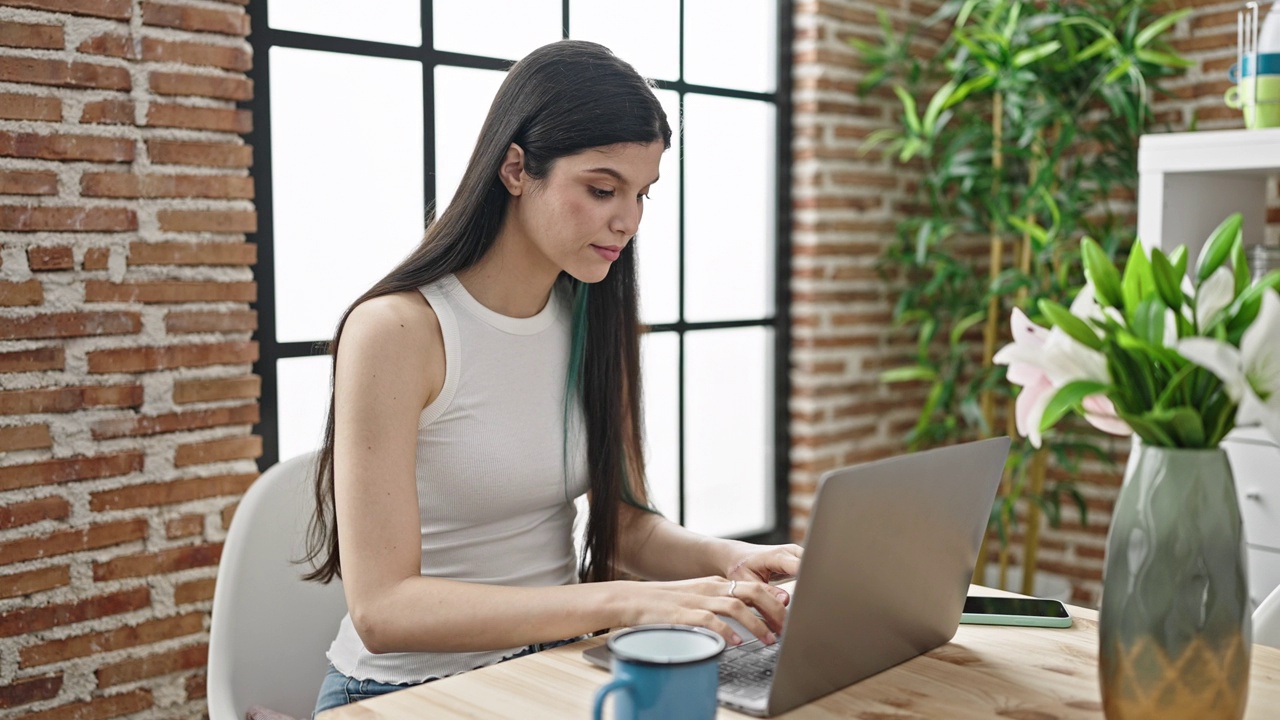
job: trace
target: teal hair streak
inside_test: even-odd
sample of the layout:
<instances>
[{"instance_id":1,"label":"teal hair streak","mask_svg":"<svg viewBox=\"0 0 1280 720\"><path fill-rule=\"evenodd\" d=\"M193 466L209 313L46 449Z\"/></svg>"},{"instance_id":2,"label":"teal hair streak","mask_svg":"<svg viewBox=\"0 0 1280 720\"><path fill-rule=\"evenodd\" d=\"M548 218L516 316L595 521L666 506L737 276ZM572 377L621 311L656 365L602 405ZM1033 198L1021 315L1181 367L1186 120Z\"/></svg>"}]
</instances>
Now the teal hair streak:
<instances>
[{"instance_id":1,"label":"teal hair streak","mask_svg":"<svg viewBox=\"0 0 1280 720\"><path fill-rule=\"evenodd\" d=\"M569 493L569 475L571 466L569 454L569 441L573 408L580 400L580 386L587 334L587 315L589 284L578 281L570 281L574 289L569 360L566 375L562 441L562 455L564 490L566 502L571 500Z\"/></svg>"},{"instance_id":2,"label":"teal hair streak","mask_svg":"<svg viewBox=\"0 0 1280 720\"><path fill-rule=\"evenodd\" d=\"M590 284L571 279L574 295L572 313L570 351L566 377L562 440L562 457L564 492L566 502L571 500L569 493L569 475L571 466L569 448L569 441L573 406L579 401L588 329L588 300ZM661 515L653 506L641 502L636 498L629 480L627 468L623 466L622 473L624 482L621 491L622 501L628 504Z\"/></svg>"}]
</instances>

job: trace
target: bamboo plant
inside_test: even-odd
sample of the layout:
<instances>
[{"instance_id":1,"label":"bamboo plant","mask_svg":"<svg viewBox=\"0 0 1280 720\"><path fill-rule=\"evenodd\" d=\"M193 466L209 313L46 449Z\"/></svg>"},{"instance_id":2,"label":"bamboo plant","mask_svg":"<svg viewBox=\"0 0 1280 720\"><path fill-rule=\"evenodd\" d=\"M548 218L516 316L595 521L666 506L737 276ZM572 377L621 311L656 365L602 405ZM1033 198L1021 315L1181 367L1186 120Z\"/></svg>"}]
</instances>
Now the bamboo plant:
<instances>
[{"instance_id":1,"label":"bamboo plant","mask_svg":"<svg viewBox=\"0 0 1280 720\"><path fill-rule=\"evenodd\" d=\"M882 14L882 42L851 41L869 69L861 89L866 93L888 83L901 102L900 124L873 134L867 146L885 148L895 162L920 168L919 213L900 221L896 240L881 258L884 272L905 279L894 310L895 323L913 331L918 341L912 363L883 373L884 382L924 382L929 390L906 442L913 449L1014 431L1009 385L992 359L1013 306L1035 318L1041 299L1062 303L1082 279L1080 237L1095 238L1110 258L1125 257L1135 228L1130 198L1137 195L1137 138L1152 125L1151 96L1161 91L1158 83L1189 64L1170 50L1163 38L1188 10L1159 15L1152 0L951 0L922 25L950 27L936 55L921 59L912 40L921 26L898 36ZM1001 586L1008 563L1008 534L1021 502L1028 503L1022 592L1032 593L1041 512L1057 525L1064 499L1075 502L1083 523L1087 518L1086 500L1070 481L1045 481L1050 459L1072 474L1086 456L1112 462L1096 435L1084 431L1058 435L1038 451L1021 438L1016 442L992 521L1000 546ZM988 265L981 271L963 249L986 238Z\"/></svg>"}]
</instances>

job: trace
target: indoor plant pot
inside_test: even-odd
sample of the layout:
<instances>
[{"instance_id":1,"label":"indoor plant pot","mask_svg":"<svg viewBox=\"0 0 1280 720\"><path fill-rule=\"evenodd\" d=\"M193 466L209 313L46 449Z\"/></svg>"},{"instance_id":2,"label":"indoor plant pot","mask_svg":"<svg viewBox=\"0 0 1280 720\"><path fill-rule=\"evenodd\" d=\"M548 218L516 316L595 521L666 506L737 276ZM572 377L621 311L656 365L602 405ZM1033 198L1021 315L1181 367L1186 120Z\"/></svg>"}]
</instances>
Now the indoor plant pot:
<instances>
[{"instance_id":1,"label":"indoor plant pot","mask_svg":"<svg viewBox=\"0 0 1280 720\"><path fill-rule=\"evenodd\" d=\"M1012 342L994 360L1008 366L1007 379L1021 387L1016 404L1016 424L1033 445L1066 413L1074 411L1105 432L1135 437L1109 533L1100 613L1099 664L1103 706L1109 720L1144 718L1241 718L1247 697L1251 633L1242 523L1231 470L1220 443L1238 423L1258 422L1280 440L1280 286L1280 273L1270 273L1255 282L1248 273L1238 213L1222 223L1205 245L1192 270L1184 247L1167 254L1136 244L1121 275L1101 247L1086 237L1082 243L1086 281L1068 309L1043 299L1037 307L1053 328L1040 326L1015 308Z\"/></svg>"},{"instance_id":2,"label":"indoor plant pot","mask_svg":"<svg viewBox=\"0 0 1280 720\"><path fill-rule=\"evenodd\" d=\"M1243 530L1230 465L1222 448L1187 449L1150 446L1135 438L1109 531L1099 631L1099 667L1105 713L1108 720L1236 718L1243 717L1248 685L1251 632Z\"/></svg>"}]
</instances>

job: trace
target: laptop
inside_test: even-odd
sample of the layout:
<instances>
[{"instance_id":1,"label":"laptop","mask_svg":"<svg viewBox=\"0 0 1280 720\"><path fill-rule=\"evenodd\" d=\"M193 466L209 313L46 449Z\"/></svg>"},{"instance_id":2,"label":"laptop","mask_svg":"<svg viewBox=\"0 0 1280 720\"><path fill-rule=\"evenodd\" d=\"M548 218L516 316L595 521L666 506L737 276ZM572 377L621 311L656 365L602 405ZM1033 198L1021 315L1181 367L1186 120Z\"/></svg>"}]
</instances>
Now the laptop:
<instances>
[{"instance_id":1,"label":"laptop","mask_svg":"<svg viewBox=\"0 0 1280 720\"><path fill-rule=\"evenodd\" d=\"M831 471L820 478L801 566L792 595L782 639L771 647L753 639L721 655L719 704L761 718L780 714L878 673L948 642L955 634L1010 445L1006 437L929 450ZM608 667L608 649L602 645L583 654L595 664ZM739 626L735 628L743 638L752 636Z\"/></svg>"}]
</instances>

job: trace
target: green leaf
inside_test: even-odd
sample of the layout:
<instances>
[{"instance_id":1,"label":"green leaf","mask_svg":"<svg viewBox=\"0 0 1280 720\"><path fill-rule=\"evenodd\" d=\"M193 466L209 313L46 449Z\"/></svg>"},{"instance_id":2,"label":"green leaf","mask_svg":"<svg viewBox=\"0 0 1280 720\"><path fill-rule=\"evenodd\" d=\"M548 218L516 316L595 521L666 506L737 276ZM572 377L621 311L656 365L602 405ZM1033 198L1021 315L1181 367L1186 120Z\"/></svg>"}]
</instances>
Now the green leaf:
<instances>
[{"instance_id":1,"label":"green leaf","mask_svg":"<svg viewBox=\"0 0 1280 720\"><path fill-rule=\"evenodd\" d=\"M922 122L924 134L932 138L935 134L935 125L944 108L948 106L947 102L957 89L955 81L953 80L946 83L934 93L926 109Z\"/></svg>"},{"instance_id":2,"label":"green leaf","mask_svg":"<svg viewBox=\"0 0 1280 720\"><path fill-rule=\"evenodd\" d=\"M1096 350L1100 350L1104 343L1085 322L1071 313L1068 309L1059 304L1047 299L1041 299L1038 304L1039 309L1055 326L1060 328L1071 337L1087 347Z\"/></svg>"},{"instance_id":3,"label":"green leaf","mask_svg":"<svg viewBox=\"0 0 1280 720\"><path fill-rule=\"evenodd\" d=\"M1080 380L1069 383L1056 391L1049 402L1041 421L1040 426L1041 432L1049 430L1070 410L1077 409L1085 397L1106 391L1109 386L1105 384L1086 380Z\"/></svg>"},{"instance_id":4,"label":"green leaf","mask_svg":"<svg viewBox=\"0 0 1280 720\"><path fill-rule=\"evenodd\" d=\"M956 322L951 331L950 336L951 345L955 346L959 345L965 332L978 323L985 320L986 314L985 310L980 310L965 317Z\"/></svg>"},{"instance_id":5,"label":"green leaf","mask_svg":"<svg viewBox=\"0 0 1280 720\"><path fill-rule=\"evenodd\" d=\"M916 235L915 248L915 260L917 265L924 265L927 259L932 231L930 223L921 223Z\"/></svg>"},{"instance_id":6,"label":"green leaf","mask_svg":"<svg viewBox=\"0 0 1280 720\"><path fill-rule=\"evenodd\" d=\"M1075 504L1080 515L1080 521L1082 526L1086 526L1088 521L1088 508L1086 500L1081 492L1075 486L1067 486L1066 491L1072 499Z\"/></svg>"},{"instance_id":7,"label":"green leaf","mask_svg":"<svg viewBox=\"0 0 1280 720\"><path fill-rule=\"evenodd\" d=\"M1114 45L1114 39L1108 36L1104 36L1096 40L1084 49L1073 58L1076 63L1081 63L1105 51Z\"/></svg>"},{"instance_id":8,"label":"green leaf","mask_svg":"<svg viewBox=\"0 0 1280 720\"><path fill-rule=\"evenodd\" d=\"M1123 58L1112 70L1108 72L1104 79L1105 83L1110 84L1114 83L1127 74L1132 66L1132 61L1128 58Z\"/></svg>"},{"instance_id":9,"label":"green leaf","mask_svg":"<svg viewBox=\"0 0 1280 720\"><path fill-rule=\"evenodd\" d=\"M1223 264L1230 254L1233 246L1240 241L1242 222L1242 213L1234 213L1225 219L1213 232L1203 247L1197 261L1196 275L1197 283L1202 282L1206 279L1219 267Z\"/></svg>"},{"instance_id":10,"label":"green leaf","mask_svg":"<svg viewBox=\"0 0 1280 720\"><path fill-rule=\"evenodd\" d=\"M920 446L922 443L918 441L925 439L925 432L942 396L944 389L944 382L934 382L924 406L921 411L919 418L914 428L917 439L912 445Z\"/></svg>"},{"instance_id":11,"label":"green leaf","mask_svg":"<svg viewBox=\"0 0 1280 720\"><path fill-rule=\"evenodd\" d=\"M1011 9L1007 18L1002 35L1002 39L1006 41L1006 46L1011 42L1016 32L1022 8L1021 2L1015 2L1011 4Z\"/></svg>"},{"instance_id":12,"label":"green leaf","mask_svg":"<svg viewBox=\"0 0 1280 720\"><path fill-rule=\"evenodd\" d=\"M1217 320L1204 330L1204 335L1211 335L1222 323L1226 321L1228 334L1236 340L1252 324L1260 311L1262 296L1267 289L1280 291L1280 269L1270 272L1239 295L1226 310L1216 316Z\"/></svg>"},{"instance_id":13,"label":"green leaf","mask_svg":"<svg viewBox=\"0 0 1280 720\"><path fill-rule=\"evenodd\" d=\"M1040 195L1042 201L1049 212L1052 220L1052 225L1055 230L1062 223L1061 210L1048 188L1041 188Z\"/></svg>"},{"instance_id":14,"label":"green leaf","mask_svg":"<svg viewBox=\"0 0 1280 720\"><path fill-rule=\"evenodd\" d=\"M912 132L918 136L921 132L921 124L917 112L916 103L913 97L901 85L895 85L893 89L899 98L903 106L904 120Z\"/></svg>"},{"instance_id":15,"label":"green leaf","mask_svg":"<svg viewBox=\"0 0 1280 720\"><path fill-rule=\"evenodd\" d=\"M1166 256L1173 267L1180 287L1182 279L1186 274L1188 259L1188 253L1185 245L1178 245Z\"/></svg>"},{"instance_id":16,"label":"green leaf","mask_svg":"<svg viewBox=\"0 0 1280 720\"><path fill-rule=\"evenodd\" d=\"M1038 245L1043 246L1048 242L1048 232L1037 223L1027 221L1022 218L1015 216L1011 216L1006 219L1012 227L1032 238Z\"/></svg>"},{"instance_id":17,"label":"green leaf","mask_svg":"<svg viewBox=\"0 0 1280 720\"><path fill-rule=\"evenodd\" d=\"M1178 275L1166 256L1157 248L1153 248L1151 252L1151 267L1156 290L1165 303L1176 312L1180 309L1183 303L1183 298L1178 279Z\"/></svg>"},{"instance_id":18,"label":"green leaf","mask_svg":"<svg viewBox=\"0 0 1280 720\"><path fill-rule=\"evenodd\" d=\"M1188 407L1184 406L1165 410L1158 410L1147 413L1146 417L1152 422L1161 426L1177 443L1177 447L1198 448L1204 446L1205 434L1202 421L1198 412Z\"/></svg>"},{"instance_id":19,"label":"green leaf","mask_svg":"<svg viewBox=\"0 0 1280 720\"><path fill-rule=\"evenodd\" d=\"M925 358L928 354L928 350L929 346L932 341L937 329L937 321L934 317L930 316L921 323L918 336L918 355Z\"/></svg>"},{"instance_id":20,"label":"green leaf","mask_svg":"<svg viewBox=\"0 0 1280 720\"><path fill-rule=\"evenodd\" d=\"M970 15L979 4L980 0L967 0L956 15L955 27L960 28L966 24Z\"/></svg>"},{"instance_id":21,"label":"green leaf","mask_svg":"<svg viewBox=\"0 0 1280 720\"><path fill-rule=\"evenodd\" d=\"M1102 304L1120 309L1124 307L1123 295L1120 275L1100 245L1086 236L1081 243L1085 274L1094 287L1095 295Z\"/></svg>"},{"instance_id":22,"label":"green leaf","mask_svg":"<svg viewBox=\"0 0 1280 720\"><path fill-rule=\"evenodd\" d=\"M1046 57L1054 53L1062 47L1061 42L1055 40L1030 48L1021 51L1015 54L1013 61L1014 68L1021 68Z\"/></svg>"},{"instance_id":23,"label":"green leaf","mask_svg":"<svg viewBox=\"0 0 1280 720\"><path fill-rule=\"evenodd\" d=\"M868 153L882 143L892 143L901 139L902 134L899 130L892 128L884 128L871 133L863 144L861 151L864 155Z\"/></svg>"},{"instance_id":24,"label":"green leaf","mask_svg":"<svg viewBox=\"0 0 1280 720\"><path fill-rule=\"evenodd\" d=\"M904 143L899 155L900 162L908 162L918 153L928 148L919 137L910 137Z\"/></svg>"},{"instance_id":25,"label":"green leaf","mask_svg":"<svg viewBox=\"0 0 1280 720\"><path fill-rule=\"evenodd\" d=\"M1134 335L1141 340L1158 345L1162 344L1164 335L1165 311L1167 307L1159 297L1147 297L1138 301L1137 307L1128 316L1130 328Z\"/></svg>"},{"instance_id":26,"label":"green leaf","mask_svg":"<svg viewBox=\"0 0 1280 720\"><path fill-rule=\"evenodd\" d=\"M985 74L969 80L960 85L950 97L947 102L944 109L949 108L961 102L972 93L986 90L995 84L997 79L996 75Z\"/></svg>"},{"instance_id":27,"label":"green leaf","mask_svg":"<svg viewBox=\"0 0 1280 720\"><path fill-rule=\"evenodd\" d=\"M1242 241L1233 244L1231 254L1234 278L1234 295L1238 297L1242 293L1248 288L1251 283L1251 277L1249 268Z\"/></svg>"},{"instance_id":28,"label":"green leaf","mask_svg":"<svg viewBox=\"0 0 1280 720\"><path fill-rule=\"evenodd\" d=\"M1250 287L1248 291L1254 291L1254 287L1259 297L1265 289L1269 288L1280 292L1280 270L1272 270L1265 275Z\"/></svg>"},{"instance_id":29,"label":"green leaf","mask_svg":"<svg viewBox=\"0 0 1280 720\"><path fill-rule=\"evenodd\" d=\"M1131 249L1125 268L1122 280L1122 291L1126 317L1132 326L1134 315L1140 303L1154 288L1154 282L1151 269L1144 250L1140 243L1135 242Z\"/></svg>"},{"instance_id":30,"label":"green leaf","mask_svg":"<svg viewBox=\"0 0 1280 720\"><path fill-rule=\"evenodd\" d=\"M1177 447L1174 439L1158 424L1149 420L1145 416L1119 412L1116 414L1137 433L1148 444L1164 447Z\"/></svg>"},{"instance_id":31,"label":"green leaf","mask_svg":"<svg viewBox=\"0 0 1280 720\"><path fill-rule=\"evenodd\" d=\"M911 381L931 381L937 378L937 372L932 368L920 365L891 369L881 373L879 377L882 383L893 383Z\"/></svg>"},{"instance_id":32,"label":"green leaf","mask_svg":"<svg viewBox=\"0 0 1280 720\"><path fill-rule=\"evenodd\" d=\"M1060 525L1061 515L1061 510L1060 501L1056 496L1042 495L1036 498L1037 503L1042 509L1048 524L1052 527L1056 527Z\"/></svg>"},{"instance_id":33,"label":"green leaf","mask_svg":"<svg viewBox=\"0 0 1280 720\"><path fill-rule=\"evenodd\" d=\"M1172 26L1190 14L1191 8L1185 8L1180 10L1170 13L1159 18L1143 29L1135 36L1134 43L1135 48L1143 48Z\"/></svg>"},{"instance_id":34,"label":"green leaf","mask_svg":"<svg viewBox=\"0 0 1280 720\"><path fill-rule=\"evenodd\" d=\"M1242 337L1243 333L1256 319L1260 312L1262 301L1261 294L1247 291L1225 312L1218 317L1229 317L1226 323L1226 331L1229 336L1236 338ZM1216 330L1221 323L1215 323L1211 327Z\"/></svg>"},{"instance_id":35,"label":"green leaf","mask_svg":"<svg viewBox=\"0 0 1280 720\"><path fill-rule=\"evenodd\" d=\"M1174 374L1168 382L1165 389L1157 399L1155 403L1155 408L1159 409L1163 409L1177 394L1186 390L1182 385L1186 382L1189 377L1200 368L1192 363L1186 363L1183 367Z\"/></svg>"},{"instance_id":36,"label":"green leaf","mask_svg":"<svg viewBox=\"0 0 1280 720\"><path fill-rule=\"evenodd\" d=\"M1175 54L1145 49L1140 49L1134 54L1140 61L1167 68L1174 68L1179 69L1193 66L1194 62L1186 58Z\"/></svg>"}]
</instances>

